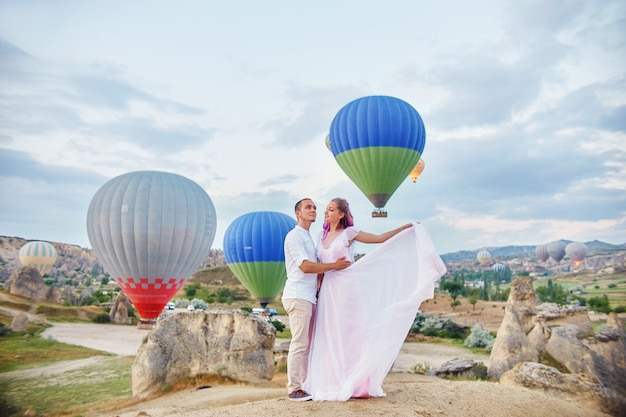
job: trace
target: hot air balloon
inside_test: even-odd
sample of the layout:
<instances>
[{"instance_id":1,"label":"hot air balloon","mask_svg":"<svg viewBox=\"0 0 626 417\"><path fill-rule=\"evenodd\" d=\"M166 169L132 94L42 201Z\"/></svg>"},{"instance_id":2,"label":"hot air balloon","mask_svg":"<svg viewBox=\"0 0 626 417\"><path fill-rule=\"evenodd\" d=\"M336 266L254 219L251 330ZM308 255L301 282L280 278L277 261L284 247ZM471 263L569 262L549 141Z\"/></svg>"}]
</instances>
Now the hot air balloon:
<instances>
[{"instance_id":1,"label":"hot air balloon","mask_svg":"<svg viewBox=\"0 0 626 417\"><path fill-rule=\"evenodd\" d=\"M585 244L580 242L570 242L565 248L565 253L574 264L576 266L580 265L584 259L587 253L587 248Z\"/></svg>"},{"instance_id":2,"label":"hot air balloon","mask_svg":"<svg viewBox=\"0 0 626 417\"><path fill-rule=\"evenodd\" d=\"M233 221L225 231L224 240L224 253L227 264L231 271L259 302L263 310L281 292L285 284L286 276L284 249L284 240L288 232L293 229L296 223L295 219L285 214L271 211L260 211L242 215Z\"/></svg>"},{"instance_id":3,"label":"hot air balloon","mask_svg":"<svg viewBox=\"0 0 626 417\"><path fill-rule=\"evenodd\" d=\"M496 263L492 266L492 270L496 272L505 270L506 268L507 267L503 264L499 263Z\"/></svg>"},{"instance_id":4,"label":"hot air balloon","mask_svg":"<svg viewBox=\"0 0 626 417\"><path fill-rule=\"evenodd\" d=\"M22 246L19 252L19 260L23 267L24 266L32 267L38 270L39 273L42 277L46 272L55 262L57 257L57 253L53 245L47 242L39 241L33 241Z\"/></svg>"},{"instance_id":5,"label":"hot air balloon","mask_svg":"<svg viewBox=\"0 0 626 417\"><path fill-rule=\"evenodd\" d=\"M480 263L481 265L486 266L490 261L491 260L491 256L489 252L486 249L480 250L477 255L477 259Z\"/></svg>"},{"instance_id":6,"label":"hot air balloon","mask_svg":"<svg viewBox=\"0 0 626 417\"><path fill-rule=\"evenodd\" d=\"M330 149L331 151L330 136L329 134L328 134L325 139L325 144L329 151Z\"/></svg>"},{"instance_id":7,"label":"hot air balloon","mask_svg":"<svg viewBox=\"0 0 626 417\"><path fill-rule=\"evenodd\" d=\"M339 110L332 121L330 131L330 147L337 163L347 175L367 197L377 209L372 217L386 217L386 213L383 209L388 200L418 162L424 149L426 136L423 121L418 112L408 103L397 98L386 96L367 96L352 101Z\"/></svg>"},{"instance_id":8,"label":"hot air balloon","mask_svg":"<svg viewBox=\"0 0 626 417\"><path fill-rule=\"evenodd\" d=\"M103 185L92 198L87 215L87 230L89 239L98 260L109 274L114 278L131 301L141 316L141 325L153 323L167 303L199 267L201 262L210 250L216 232L216 215L213 203L204 190L192 180L176 174L156 171L138 171L124 174L114 178Z\"/></svg>"},{"instance_id":9,"label":"hot air balloon","mask_svg":"<svg viewBox=\"0 0 626 417\"><path fill-rule=\"evenodd\" d=\"M409 174L414 184L421 173L422 173L425 167L425 163L423 158L420 158L416 165L410 173L411 174Z\"/></svg>"},{"instance_id":10,"label":"hot air balloon","mask_svg":"<svg viewBox=\"0 0 626 417\"><path fill-rule=\"evenodd\" d=\"M552 259L558 263L562 260L565 255L565 249L566 245L563 241L559 240L558 241L554 241L547 244L547 249L548 253Z\"/></svg>"},{"instance_id":11,"label":"hot air balloon","mask_svg":"<svg viewBox=\"0 0 626 417\"><path fill-rule=\"evenodd\" d=\"M550 256L547 249L547 245L540 245L535 248L535 252L538 260L542 262L545 262L549 257Z\"/></svg>"}]
</instances>

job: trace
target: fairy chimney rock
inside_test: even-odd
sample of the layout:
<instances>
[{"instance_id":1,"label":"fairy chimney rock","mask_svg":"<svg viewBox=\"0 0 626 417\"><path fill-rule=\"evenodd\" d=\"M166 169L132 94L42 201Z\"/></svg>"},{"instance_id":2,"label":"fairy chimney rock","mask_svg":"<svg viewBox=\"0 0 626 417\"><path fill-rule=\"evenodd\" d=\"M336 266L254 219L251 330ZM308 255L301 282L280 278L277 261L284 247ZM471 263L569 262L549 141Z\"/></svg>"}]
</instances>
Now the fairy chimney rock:
<instances>
[{"instance_id":1,"label":"fairy chimney rock","mask_svg":"<svg viewBox=\"0 0 626 417\"><path fill-rule=\"evenodd\" d=\"M138 351L132 367L132 389L134 397L143 398L156 391L164 384L171 384L182 378L203 375L216 375L238 381L254 383L266 383L272 379L275 371L274 358L274 346L276 330L273 325L257 316L248 314L240 310L224 310L206 311L199 310L192 312L182 312L161 316Z\"/></svg>"}]
</instances>

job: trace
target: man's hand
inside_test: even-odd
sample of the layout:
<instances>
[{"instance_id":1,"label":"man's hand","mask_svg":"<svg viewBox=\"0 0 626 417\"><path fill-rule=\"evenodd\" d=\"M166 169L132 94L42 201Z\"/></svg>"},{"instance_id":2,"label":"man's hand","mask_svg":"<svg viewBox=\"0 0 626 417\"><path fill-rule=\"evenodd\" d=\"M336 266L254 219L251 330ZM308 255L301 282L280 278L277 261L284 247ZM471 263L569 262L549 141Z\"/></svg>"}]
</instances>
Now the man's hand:
<instances>
[{"instance_id":1,"label":"man's hand","mask_svg":"<svg viewBox=\"0 0 626 417\"><path fill-rule=\"evenodd\" d=\"M351 261L349 261L345 256L340 258L339 258L335 261L334 265L336 270L341 270L346 268L350 266L351 265Z\"/></svg>"}]
</instances>

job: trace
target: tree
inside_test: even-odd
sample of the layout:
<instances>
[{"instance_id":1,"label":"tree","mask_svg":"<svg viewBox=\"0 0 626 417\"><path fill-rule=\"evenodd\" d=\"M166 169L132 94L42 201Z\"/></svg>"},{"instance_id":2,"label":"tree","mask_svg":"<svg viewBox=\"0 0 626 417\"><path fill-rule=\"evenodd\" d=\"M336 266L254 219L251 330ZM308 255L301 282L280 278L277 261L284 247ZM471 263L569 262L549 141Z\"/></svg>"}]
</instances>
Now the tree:
<instances>
[{"instance_id":1,"label":"tree","mask_svg":"<svg viewBox=\"0 0 626 417\"><path fill-rule=\"evenodd\" d=\"M611 308L609 304L608 298L606 294L604 294L600 297L591 297L587 302L588 307L598 312L607 313L611 312Z\"/></svg>"},{"instance_id":2,"label":"tree","mask_svg":"<svg viewBox=\"0 0 626 417\"><path fill-rule=\"evenodd\" d=\"M469 295L468 299L469 303L473 306L473 311L475 311L475 306L479 298L477 293L473 293Z\"/></svg>"},{"instance_id":3,"label":"tree","mask_svg":"<svg viewBox=\"0 0 626 417\"><path fill-rule=\"evenodd\" d=\"M541 286L536 289L536 292L539 298L543 302L553 302L559 305L563 305L566 304L569 294L562 285L554 283L551 279L549 279L546 286Z\"/></svg>"},{"instance_id":4,"label":"tree","mask_svg":"<svg viewBox=\"0 0 626 417\"><path fill-rule=\"evenodd\" d=\"M185 293L188 299L191 299L195 297L197 290L202 286L198 283L192 283L186 286L185 287Z\"/></svg>"},{"instance_id":5,"label":"tree","mask_svg":"<svg viewBox=\"0 0 626 417\"><path fill-rule=\"evenodd\" d=\"M463 286L461 282L455 280L453 281L448 281L444 282L441 286L441 289L448 292L454 301L456 301L456 299L460 293L463 288Z\"/></svg>"}]
</instances>

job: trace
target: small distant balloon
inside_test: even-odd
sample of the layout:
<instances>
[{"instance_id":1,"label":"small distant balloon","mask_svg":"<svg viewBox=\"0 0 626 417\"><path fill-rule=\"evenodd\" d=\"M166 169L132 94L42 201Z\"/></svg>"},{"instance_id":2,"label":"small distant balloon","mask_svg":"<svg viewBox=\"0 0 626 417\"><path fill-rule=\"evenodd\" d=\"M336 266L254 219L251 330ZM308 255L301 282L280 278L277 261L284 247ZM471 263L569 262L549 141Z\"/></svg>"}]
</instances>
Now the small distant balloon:
<instances>
[{"instance_id":1,"label":"small distant balloon","mask_svg":"<svg viewBox=\"0 0 626 417\"><path fill-rule=\"evenodd\" d=\"M558 240L559 241L554 241L547 244L547 249L548 253L552 259L558 263L564 258L565 254L565 249L566 245L564 241Z\"/></svg>"},{"instance_id":2,"label":"small distant balloon","mask_svg":"<svg viewBox=\"0 0 626 417\"><path fill-rule=\"evenodd\" d=\"M565 247L565 251L568 258L576 265L574 266L579 266L585 258L587 253L587 248L585 244L580 242L571 242Z\"/></svg>"},{"instance_id":3,"label":"small distant balloon","mask_svg":"<svg viewBox=\"0 0 626 417\"><path fill-rule=\"evenodd\" d=\"M485 266L490 262L491 258L491 254L485 249L482 250L477 253L477 259L480 263L481 265Z\"/></svg>"},{"instance_id":4,"label":"small distant balloon","mask_svg":"<svg viewBox=\"0 0 626 417\"><path fill-rule=\"evenodd\" d=\"M228 267L238 279L260 303L261 307L265 308L283 290L286 279L286 272L284 250L284 241L287 233L295 227L296 223L295 219L283 213L268 211L246 213L235 219L226 229L224 237L224 254Z\"/></svg>"},{"instance_id":5,"label":"small distant balloon","mask_svg":"<svg viewBox=\"0 0 626 417\"><path fill-rule=\"evenodd\" d=\"M540 245L535 248L535 253L537 257L537 259L541 262L545 262L550 256L548 252L547 245Z\"/></svg>"},{"instance_id":6,"label":"small distant balloon","mask_svg":"<svg viewBox=\"0 0 626 417\"><path fill-rule=\"evenodd\" d=\"M410 176L413 182L414 183L415 183L420 175L424 170L425 166L424 158L420 158L416 165L411 172L409 176Z\"/></svg>"},{"instance_id":7,"label":"small distant balloon","mask_svg":"<svg viewBox=\"0 0 626 417\"><path fill-rule=\"evenodd\" d=\"M330 134L327 134L326 138L325 139L325 144L328 150L331 150L331 147Z\"/></svg>"},{"instance_id":8,"label":"small distant balloon","mask_svg":"<svg viewBox=\"0 0 626 417\"><path fill-rule=\"evenodd\" d=\"M33 242L29 242L22 246L19 252L19 260L23 267L24 266L32 267L38 270L39 274L42 276L47 272L50 267L54 265L57 257L57 252L53 245L47 242L39 241L35 241Z\"/></svg>"},{"instance_id":9,"label":"small distant balloon","mask_svg":"<svg viewBox=\"0 0 626 417\"><path fill-rule=\"evenodd\" d=\"M492 270L497 272L499 271L503 271L507 268L506 267L504 264L500 263L496 263L492 266Z\"/></svg>"}]
</instances>

